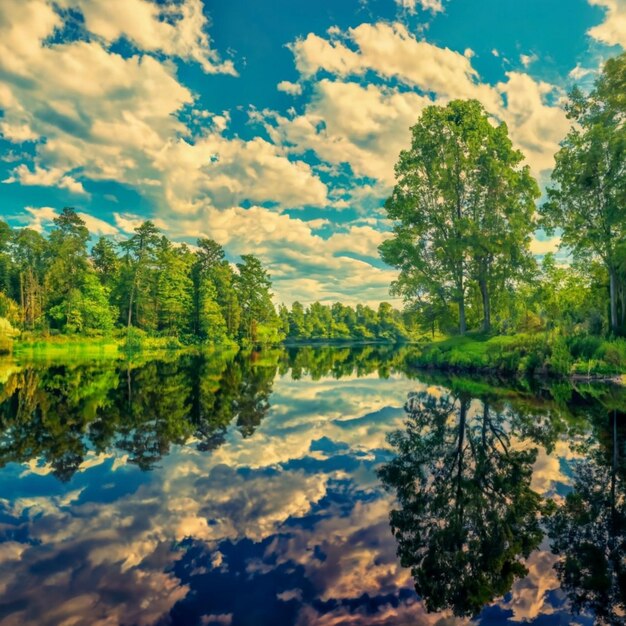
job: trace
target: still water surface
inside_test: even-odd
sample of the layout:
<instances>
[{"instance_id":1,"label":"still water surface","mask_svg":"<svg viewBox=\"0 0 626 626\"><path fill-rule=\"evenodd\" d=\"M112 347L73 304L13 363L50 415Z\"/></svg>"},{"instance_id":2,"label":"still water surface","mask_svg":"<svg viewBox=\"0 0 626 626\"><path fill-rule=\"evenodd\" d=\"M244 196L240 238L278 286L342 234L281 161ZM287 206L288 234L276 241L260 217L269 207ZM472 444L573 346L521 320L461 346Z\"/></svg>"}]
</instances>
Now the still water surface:
<instances>
[{"instance_id":1,"label":"still water surface","mask_svg":"<svg viewBox=\"0 0 626 626\"><path fill-rule=\"evenodd\" d=\"M238 355L180 356L132 362L87 360L46 363L0 362L0 625L320 625L601 624L624 624L626 589L626 518L625 487L626 396L620 388L556 385L551 388L510 390L494 381L438 378L410 371L410 351L367 347L305 349Z\"/></svg>"}]
</instances>

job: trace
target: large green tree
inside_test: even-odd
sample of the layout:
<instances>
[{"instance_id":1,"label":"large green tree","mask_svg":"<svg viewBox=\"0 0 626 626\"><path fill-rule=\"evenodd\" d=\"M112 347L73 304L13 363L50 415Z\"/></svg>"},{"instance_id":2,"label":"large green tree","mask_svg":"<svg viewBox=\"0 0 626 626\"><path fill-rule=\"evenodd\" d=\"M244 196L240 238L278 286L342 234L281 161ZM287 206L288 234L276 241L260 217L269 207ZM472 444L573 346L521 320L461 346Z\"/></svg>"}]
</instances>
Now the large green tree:
<instances>
[{"instance_id":1,"label":"large green tree","mask_svg":"<svg viewBox=\"0 0 626 626\"><path fill-rule=\"evenodd\" d=\"M560 228L562 245L570 250L575 259L588 263L595 259L601 260L608 274L610 303L609 308L610 328L615 334L619 329L618 304L620 258L619 247L626 237L626 103L623 92L626 87L626 53L607 62L591 93L587 94L576 88L570 95L566 110L573 123L556 156L556 164L552 174L553 185L548 189L548 200L541 208L542 222L549 233Z\"/></svg>"},{"instance_id":2,"label":"large green tree","mask_svg":"<svg viewBox=\"0 0 626 626\"><path fill-rule=\"evenodd\" d=\"M206 238L200 238L197 242L197 248L193 270L195 323L200 335L204 337L220 340L227 336L232 339L236 339L239 327L240 309L238 298L234 286L234 271L226 259L223 248L216 241Z\"/></svg>"},{"instance_id":3,"label":"large green tree","mask_svg":"<svg viewBox=\"0 0 626 626\"><path fill-rule=\"evenodd\" d=\"M156 264L157 249L160 241L160 232L153 222L147 220L135 229L134 234L120 245L125 254L124 273L126 284L126 323L129 328L133 322L133 313L137 319L141 306L147 299L146 291L150 276L153 272Z\"/></svg>"},{"instance_id":4,"label":"large green tree","mask_svg":"<svg viewBox=\"0 0 626 626\"><path fill-rule=\"evenodd\" d=\"M270 336L278 331L278 322L277 315L272 302L271 285L270 277L258 258L253 255L242 255L242 262L237 264L238 272L235 282L235 287L241 307L240 335L242 339L255 343L266 336Z\"/></svg>"},{"instance_id":5,"label":"large green tree","mask_svg":"<svg viewBox=\"0 0 626 626\"><path fill-rule=\"evenodd\" d=\"M472 282L481 292L483 325L488 330L491 324L491 293L497 284L514 277L530 263L528 248L533 225L534 202L539 193L537 185L523 161L523 155L512 147L505 124L494 125L479 102L455 100L445 106L428 106L413 129L411 147L401 153L395 168L396 185L385 206L389 217L394 221L393 236L381 245L381 255L386 262L400 269L400 276L393 286L393 292L403 295L405 299L432 308L435 303L445 306L452 301L458 308L458 328L462 335L467 329L466 299Z\"/></svg>"}]
</instances>

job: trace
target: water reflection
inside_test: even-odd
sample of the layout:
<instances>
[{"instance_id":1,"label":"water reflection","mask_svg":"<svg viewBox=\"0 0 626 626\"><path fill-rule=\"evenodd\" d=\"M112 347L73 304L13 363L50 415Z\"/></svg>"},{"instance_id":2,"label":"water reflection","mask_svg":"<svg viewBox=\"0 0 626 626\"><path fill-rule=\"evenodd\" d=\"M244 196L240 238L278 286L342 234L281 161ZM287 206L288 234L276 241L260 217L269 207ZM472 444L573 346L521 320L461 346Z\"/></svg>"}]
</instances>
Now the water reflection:
<instances>
[{"instance_id":1,"label":"water reflection","mask_svg":"<svg viewBox=\"0 0 626 626\"><path fill-rule=\"evenodd\" d=\"M469 395L434 397L427 393L411 394L405 407L408 417L405 428L392 434L390 440L397 453L394 459L379 470L383 483L396 492L400 508L391 512L390 520L402 565L411 568L416 590L431 612L451 608L456 616L473 616L494 599L507 593L516 579L529 573L522 561L540 544L543 534L540 527L541 496L531 489L532 469L537 457L537 448L527 446L525 441L516 438L524 434L525 420L517 413L493 410L487 401L473 407ZM513 448L512 437L516 439L517 449Z\"/></svg>"},{"instance_id":2,"label":"water reflection","mask_svg":"<svg viewBox=\"0 0 626 626\"><path fill-rule=\"evenodd\" d=\"M614 410L594 420L595 433L584 442L583 449L584 457L575 463L573 475L573 488L550 521L549 530L553 551L563 557L556 567L563 590L567 593L576 612L591 613L603 624L626 624L626 486L624 480L626 476L626 460L625 456L626 432L625 414Z\"/></svg>"},{"instance_id":3,"label":"water reflection","mask_svg":"<svg viewBox=\"0 0 626 626\"><path fill-rule=\"evenodd\" d=\"M371 346L358 349L299 349L251 354L191 355L129 363L4 364L0 390L0 625L44 624L295 624L404 624L433 625L538 623L570 623L578 610L580 623L621 623L623 612L623 416L613 408L625 405L620 391L560 388L512 390L486 381L446 380L410 373L410 352Z\"/></svg>"}]
</instances>

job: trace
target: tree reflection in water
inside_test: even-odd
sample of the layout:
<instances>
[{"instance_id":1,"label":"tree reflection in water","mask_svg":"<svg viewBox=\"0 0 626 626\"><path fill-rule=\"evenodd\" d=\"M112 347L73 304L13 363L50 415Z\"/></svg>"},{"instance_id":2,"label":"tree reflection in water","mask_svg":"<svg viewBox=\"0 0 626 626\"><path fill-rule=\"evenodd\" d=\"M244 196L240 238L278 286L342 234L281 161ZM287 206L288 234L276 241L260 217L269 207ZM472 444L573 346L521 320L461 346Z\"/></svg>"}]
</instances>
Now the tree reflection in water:
<instances>
[{"instance_id":1,"label":"tree reflection in water","mask_svg":"<svg viewBox=\"0 0 626 626\"><path fill-rule=\"evenodd\" d=\"M228 424L234 421L244 437L251 435L269 410L269 400L277 367L276 361L256 363L250 355L210 358L196 355L170 360L156 360L140 365L127 364L121 368L102 363L29 368L13 373L0 390L0 467L10 462L24 463L33 460L50 465L55 476L64 481L71 479L90 451L99 453L114 449L128 453L128 462L146 470L152 469L174 444L181 444L193 438L200 450L210 450L222 444Z\"/></svg>"},{"instance_id":2,"label":"tree reflection in water","mask_svg":"<svg viewBox=\"0 0 626 626\"><path fill-rule=\"evenodd\" d=\"M416 589L430 612L451 609L457 616L472 616L494 599L508 592L514 580L525 575L527 571L522 561L539 545L543 535L540 525L542 498L531 488L532 468L537 455L536 447L513 445L513 440L526 431L525 422L509 411L494 411L487 402L472 402L470 397L464 394L435 397L426 393L410 395L405 407L407 417L405 428L392 434L389 439L396 453L396 457L381 468L379 474L385 486L396 493L399 507L390 513L390 523L395 536L402 565L411 569Z\"/></svg>"},{"instance_id":3,"label":"tree reflection in water","mask_svg":"<svg viewBox=\"0 0 626 626\"><path fill-rule=\"evenodd\" d=\"M386 377L396 368L403 366L406 350L387 346L367 346L354 348L310 347L242 353L172 354L145 361L97 361L51 365L33 364L8 374L6 381L0 384L0 468L10 462L24 463L34 460L50 466L54 475L62 481L69 481L90 452L101 453L115 449L128 454L128 462L150 471L169 451L171 446L193 440L201 451L210 451L223 444L229 425L234 424L244 438L252 436L270 409L270 398L276 373L290 371L293 379L307 375L316 380L324 376L342 377L355 372L360 375L376 372Z\"/></svg>"},{"instance_id":4,"label":"tree reflection in water","mask_svg":"<svg viewBox=\"0 0 626 626\"><path fill-rule=\"evenodd\" d=\"M562 557L556 567L562 587L569 597L574 611L594 614L597 624L626 625L626 462L625 453L626 433L625 414L614 410L595 418L596 432L580 450L585 456L575 462L572 490L550 520L549 531L553 551Z\"/></svg>"},{"instance_id":5,"label":"tree reflection in water","mask_svg":"<svg viewBox=\"0 0 626 626\"><path fill-rule=\"evenodd\" d=\"M527 390L505 390L486 381L432 379L428 382L440 384L432 393L411 393L406 404L406 426L389 437L396 456L378 470L384 485L398 497L390 516L401 564L411 569L416 589L429 611L451 611L462 617L477 615L482 608L510 591L515 580L526 575L525 559L541 543L547 526L551 548L558 556L557 573L572 610L593 615L599 624L626 624L626 415L618 410L624 407L624 390L591 389L581 392L565 384L533 393ZM304 347L255 353L174 355L145 361L92 362L14 367L0 378L0 468L10 462L47 464L57 478L67 482L92 454L117 452L143 470L151 470L177 444L188 443L207 453L222 445L228 436L246 438L246 445L254 446L253 436L268 414L275 376L313 379L371 374L386 377L399 371L410 378L410 349L367 346L358 348ZM550 455L558 439L580 457L571 467L571 492L565 497L534 491L531 481L540 446ZM582 431L586 437L577 449L576 442Z\"/></svg>"}]
</instances>

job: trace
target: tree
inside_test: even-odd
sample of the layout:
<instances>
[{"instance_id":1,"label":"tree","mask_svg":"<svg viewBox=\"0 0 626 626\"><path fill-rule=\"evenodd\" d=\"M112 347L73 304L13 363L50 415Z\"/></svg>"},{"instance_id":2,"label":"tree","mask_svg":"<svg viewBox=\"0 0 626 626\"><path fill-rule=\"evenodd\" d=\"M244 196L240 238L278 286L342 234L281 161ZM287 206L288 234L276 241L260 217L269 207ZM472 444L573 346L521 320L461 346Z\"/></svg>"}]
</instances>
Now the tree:
<instances>
[{"instance_id":1,"label":"tree","mask_svg":"<svg viewBox=\"0 0 626 626\"><path fill-rule=\"evenodd\" d=\"M277 316L272 302L271 281L268 274L257 257L253 255L242 255L242 263L237 264L238 272L235 281L235 287L241 308L240 337L255 344L264 333L271 334L272 330L277 331Z\"/></svg>"},{"instance_id":2,"label":"tree","mask_svg":"<svg viewBox=\"0 0 626 626\"><path fill-rule=\"evenodd\" d=\"M157 311L158 328L170 334L179 335L188 331L192 325L193 283L191 276L191 268L194 261L194 256L185 245L178 247L174 246L164 235L158 245L156 253L156 284L155 303Z\"/></svg>"},{"instance_id":3,"label":"tree","mask_svg":"<svg viewBox=\"0 0 626 626\"><path fill-rule=\"evenodd\" d=\"M619 262L618 247L626 236L626 104L623 94L626 72L626 53L608 61L591 94L586 94L576 88L571 92L566 109L573 125L556 156L556 164L552 174L553 185L548 189L548 200L541 208L541 223L550 234L556 229L562 230L561 245L569 249L576 260L587 263L594 259L600 259L606 268L609 281L609 315L611 332L617 333L619 329L618 304L618 280Z\"/></svg>"},{"instance_id":4,"label":"tree","mask_svg":"<svg viewBox=\"0 0 626 626\"><path fill-rule=\"evenodd\" d=\"M228 336L236 340L239 324L240 309L234 286L234 272L225 257L223 248L213 240L201 237L197 242L198 248L192 272L194 284L194 305L196 313L196 325L202 336L207 337L211 334L210 327L214 326L214 335L221 338Z\"/></svg>"},{"instance_id":5,"label":"tree","mask_svg":"<svg viewBox=\"0 0 626 626\"><path fill-rule=\"evenodd\" d=\"M303 305L296 300L292 305L291 311L289 317L290 330L288 335L291 337L300 339L310 337L306 327L305 312Z\"/></svg>"},{"instance_id":6,"label":"tree","mask_svg":"<svg viewBox=\"0 0 626 626\"><path fill-rule=\"evenodd\" d=\"M125 253L125 268L128 282L127 291L127 326L131 327L133 318L133 307L139 311L139 296L143 295L146 279L149 269L154 267L157 247L160 240L159 231L152 221L148 220L135 229L135 234L126 241L120 244Z\"/></svg>"},{"instance_id":7,"label":"tree","mask_svg":"<svg viewBox=\"0 0 626 626\"><path fill-rule=\"evenodd\" d=\"M84 222L77 214L74 209L65 207L59 216L54 218L54 226L50 233L48 251L50 258L50 264L46 275L49 298L48 314L52 321L71 332L83 330L83 323L80 303L82 296L81 290L84 284L86 275L89 271L87 245L89 238L89 232Z\"/></svg>"},{"instance_id":8,"label":"tree","mask_svg":"<svg viewBox=\"0 0 626 626\"><path fill-rule=\"evenodd\" d=\"M101 236L91 250L91 257L94 268L102 284L112 289L119 282L120 263L115 244L109 239Z\"/></svg>"},{"instance_id":9,"label":"tree","mask_svg":"<svg viewBox=\"0 0 626 626\"><path fill-rule=\"evenodd\" d=\"M11 246L11 252L17 274L16 297L20 305L22 326L32 330L42 325L45 300L45 279L47 267L47 242L41 234L31 229L25 228L14 231Z\"/></svg>"},{"instance_id":10,"label":"tree","mask_svg":"<svg viewBox=\"0 0 626 626\"><path fill-rule=\"evenodd\" d=\"M0 292L3 292L8 295L10 291L12 265L12 261L10 251L10 247L13 234L9 225L0 219Z\"/></svg>"},{"instance_id":11,"label":"tree","mask_svg":"<svg viewBox=\"0 0 626 626\"><path fill-rule=\"evenodd\" d=\"M491 291L496 283L508 277L505 268L517 268L528 255L529 235L533 228L531 217L538 188L527 167L521 165L523 157L519 151L513 150L505 124L492 125L480 102L455 100L446 106L427 106L416 126L412 127L411 149L401 152L395 168L396 185L385 206L389 218L394 220L393 237L381 244L380 249L383 260L400 269L399 277L392 287L392 292L404 296L406 300L432 307L436 303L454 302L458 309L458 329L462 335L467 329L466 299L471 279L477 283L481 292L484 328L489 329L491 322Z\"/></svg>"}]
</instances>

